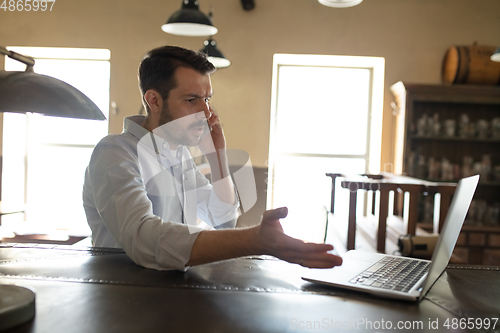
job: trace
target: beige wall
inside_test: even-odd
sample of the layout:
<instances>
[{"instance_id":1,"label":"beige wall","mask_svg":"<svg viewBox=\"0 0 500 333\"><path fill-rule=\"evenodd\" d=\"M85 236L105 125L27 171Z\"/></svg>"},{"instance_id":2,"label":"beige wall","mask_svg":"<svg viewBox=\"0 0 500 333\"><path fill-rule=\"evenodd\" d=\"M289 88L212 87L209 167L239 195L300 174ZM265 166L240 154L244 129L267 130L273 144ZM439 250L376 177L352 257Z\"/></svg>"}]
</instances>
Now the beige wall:
<instances>
[{"instance_id":1,"label":"beige wall","mask_svg":"<svg viewBox=\"0 0 500 333\"><path fill-rule=\"evenodd\" d=\"M243 149L250 153L254 166L264 166L268 157L269 115L271 94L272 58L274 53L293 53L378 56L386 58L383 134L382 163L391 162L392 155L393 121L389 86L400 80L415 83L439 83L441 62L445 51L451 45L466 45L475 41L487 45L500 45L500 0L365 0L360 6L344 9L325 8L315 0L256 0L256 8L249 12L243 10L239 0L200 0L202 11L207 12L210 3L214 9L214 22L220 31L215 37L221 49L232 62L232 66L213 75L214 97L213 101L221 116L230 148ZM76 47L106 48L111 50L111 100L116 102L120 113L110 116L110 133L120 133L123 117L134 114L139 110L140 102L136 79L137 65L145 51L166 44L179 45L195 49L201 49L204 38L171 36L161 31L160 27L172 12L180 8L181 0L57 0L51 12L0 12L0 45L21 46Z\"/></svg>"}]
</instances>

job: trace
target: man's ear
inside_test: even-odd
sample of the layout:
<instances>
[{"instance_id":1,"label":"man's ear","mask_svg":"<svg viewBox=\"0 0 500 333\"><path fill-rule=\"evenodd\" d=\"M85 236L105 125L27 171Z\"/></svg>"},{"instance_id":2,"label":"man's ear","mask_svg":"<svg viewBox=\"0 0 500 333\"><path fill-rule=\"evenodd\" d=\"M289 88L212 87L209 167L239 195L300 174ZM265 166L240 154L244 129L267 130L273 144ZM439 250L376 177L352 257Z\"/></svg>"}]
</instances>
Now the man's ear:
<instances>
[{"instance_id":1,"label":"man's ear","mask_svg":"<svg viewBox=\"0 0 500 333\"><path fill-rule=\"evenodd\" d=\"M144 99L148 105L151 112L151 113L155 114L159 114L161 111L163 107L163 99L160 93L153 89L151 89L146 91L144 95Z\"/></svg>"}]
</instances>

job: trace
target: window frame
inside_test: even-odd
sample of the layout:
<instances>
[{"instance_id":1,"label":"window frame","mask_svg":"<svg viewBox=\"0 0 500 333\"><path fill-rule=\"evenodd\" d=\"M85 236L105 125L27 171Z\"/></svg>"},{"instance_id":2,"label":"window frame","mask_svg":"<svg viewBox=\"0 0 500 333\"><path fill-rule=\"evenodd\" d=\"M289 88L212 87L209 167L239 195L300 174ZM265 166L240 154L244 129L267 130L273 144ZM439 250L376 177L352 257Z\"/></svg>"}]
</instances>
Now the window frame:
<instances>
[{"instance_id":1,"label":"window frame","mask_svg":"<svg viewBox=\"0 0 500 333\"><path fill-rule=\"evenodd\" d=\"M355 56L327 55L283 54L275 54L273 58L272 87L269 148L268 169L267 209L274 209L273 202L274 172L275 157L279 155L295 156L322 157L349 158L364 158L366 161L366 173L380 173L383 103L385 59L381 57ZM369 122L367 140L367 149L364 155L314 154L292 153L283 153L277 152L276 145L279 78L279 71L281 66L303 66L326 67L366 69L370 71L370 81L368 115Z\"/></svg>"},{"instance_id":2,"label":"window frame","mask_svg":"<svg viewBox=\"0 0 500 333\"><path fill-rule=\"evenodd\" d=\"M8 46L7 49L21 54L27 55L35 59L35 72L36 70L36 60L87 61L105 61L109 70L107 74L107 83L108 93L107 98L99 97L100 105L101 110L106 117L106 124L101 126L100 131L106 128L104 135L109 134L109 113L111 69L111 54L109 49L81 48L38 47L26 47ZM30 160L29 156L31 147L27 140L30 136L28 132L30 127L30 118L40 116L39 114L29 114L24 115L25 135L26 142L23 143L25 147L23 169L24 167L23 188L23 203L18 202L20 198L16 199L16 202L8 203L5 208L9 209L9 206L15 207L15 210L24 209L22 219L24 221L31 218L28 204L30 199L28 191L30 178L29 173L29 166ZM86 149L93 148L97 142L94 142L97 138L87 139L82 142L40 142L36 144L41 147L54 148ZM24 65L13 60L5 58L4 67L10 70L24 70ZM4 119L2 113L0 124L0 134L2 138L2 143L0 150L2 157L1 163L3 164L4 154L4 144L6 139L4 136ZM4 191L0 184L0 197ZM4 170L2 170L2 179L4 176ZM16 221L20 221L19 217Z\"/></svg>"}]
</instances>

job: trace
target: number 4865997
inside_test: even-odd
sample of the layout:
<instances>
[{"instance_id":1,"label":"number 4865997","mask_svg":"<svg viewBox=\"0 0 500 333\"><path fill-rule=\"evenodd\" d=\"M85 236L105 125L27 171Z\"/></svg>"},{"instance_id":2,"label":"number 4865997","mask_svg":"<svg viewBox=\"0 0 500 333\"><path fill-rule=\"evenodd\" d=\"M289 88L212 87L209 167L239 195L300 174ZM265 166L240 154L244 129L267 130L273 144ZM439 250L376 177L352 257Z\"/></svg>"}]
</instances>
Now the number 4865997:
<instances>
[{"instance_id":1,"label":"number 4865997","mask_svg":"<svg viewBox=\"0 0 500 333\"><path fill-rule=\"evenodd\" d=\"M3 0L3 1L0 7L1 10L14 12L13 11L46 11L48 10L51 12L56 0L52 0L48 1L44 0ZM49 2L51 3L49 6Z\"/></svg>"}]
</instances>

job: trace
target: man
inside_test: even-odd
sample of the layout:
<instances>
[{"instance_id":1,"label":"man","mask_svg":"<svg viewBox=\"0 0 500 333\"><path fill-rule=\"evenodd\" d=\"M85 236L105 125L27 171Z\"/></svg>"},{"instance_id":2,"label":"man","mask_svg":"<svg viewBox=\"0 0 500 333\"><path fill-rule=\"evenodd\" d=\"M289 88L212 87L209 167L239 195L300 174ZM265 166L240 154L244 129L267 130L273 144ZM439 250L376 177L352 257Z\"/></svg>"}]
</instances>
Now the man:
<instances>
[{"instance_id":1,"label":"man","mask_svg":"<svg viewBox=\"0 0 500 333\"><path fill-rule=\"evenodd\" d=\"M150 51L143 59L139 68L139 83L144 105L147 112L146 117L136 116L125 118L123 134L106 136L96 147L86 172L83 199L88 222L92 230L93 246L121 247L134 262L148 268L185 270L190 266L243 256L265 254L308 267L326 268L342 264L342 259L327 252L333 249L332 245L308 243L286 236L278 220L287 216L287 208L281 208L265 212L261 224L251 228L233 229L236 224L238 201L229 173L225 153L226 143L218 115L209 103L212 93L210 75L216 70L203 54L177 47L165 46ZM192 162L185 146L197 146L206 154L211 168L212 186ZM205 230L195 225L196 212L206 222L219 229Z\"/></svg>"}]
</instances>

